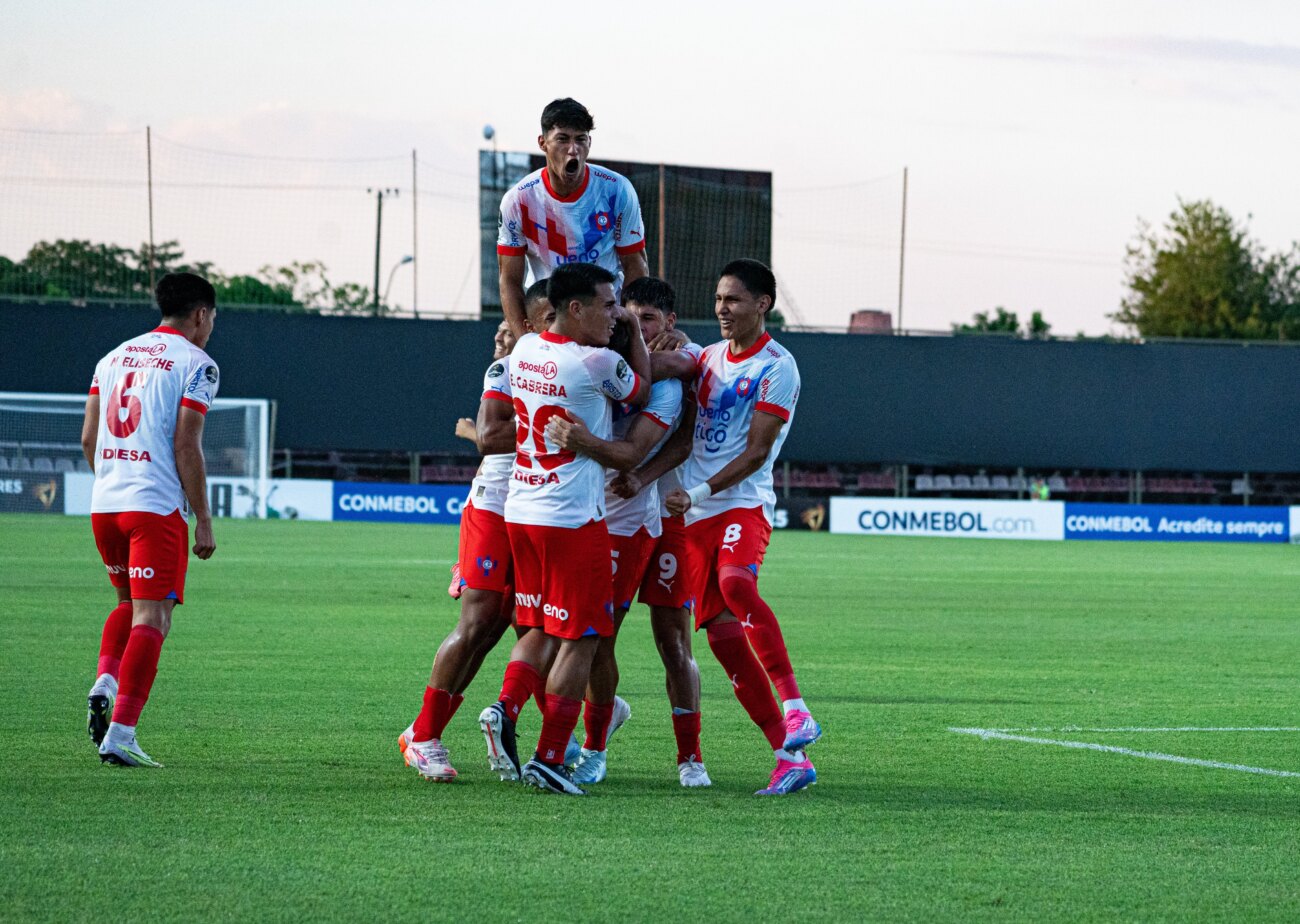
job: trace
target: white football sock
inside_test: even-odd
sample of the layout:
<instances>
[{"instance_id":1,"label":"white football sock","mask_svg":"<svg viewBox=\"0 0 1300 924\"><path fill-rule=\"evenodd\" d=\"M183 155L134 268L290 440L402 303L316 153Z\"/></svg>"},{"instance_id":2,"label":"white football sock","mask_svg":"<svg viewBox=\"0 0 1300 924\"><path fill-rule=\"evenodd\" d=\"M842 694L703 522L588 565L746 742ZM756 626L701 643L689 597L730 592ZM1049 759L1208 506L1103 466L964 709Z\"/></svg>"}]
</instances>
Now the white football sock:
<instances>
[{"instance_id":1,"label":"white football sock","mask_svg":"<svg viewBox=\"0 0 1300 924\"><path fill-rule=\"evenodd\" d=\"M802 698L783 700L782 705L783 714L788 715L793 711L798 711L809 712Z\"/></svg>"}]
</instances>

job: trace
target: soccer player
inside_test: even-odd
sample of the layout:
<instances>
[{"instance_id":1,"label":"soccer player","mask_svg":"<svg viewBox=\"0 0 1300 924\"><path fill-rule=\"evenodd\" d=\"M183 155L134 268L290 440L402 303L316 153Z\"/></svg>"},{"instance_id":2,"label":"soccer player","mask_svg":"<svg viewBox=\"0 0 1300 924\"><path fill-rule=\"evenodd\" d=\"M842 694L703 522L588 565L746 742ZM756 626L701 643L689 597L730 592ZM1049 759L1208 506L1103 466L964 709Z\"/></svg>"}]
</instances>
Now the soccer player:
<instances>
[{"instance_id":1,"label":"soccer player","mask_svg":"<svg viewBox=\"0 0 1300 924\"><path fill-rule=\"evenodd\" d=\"M88 730L103 762L130 767L162 767L137 744L136 727L151 690L174 607L183 603L189 540L187 512L195 514L194 555L208 560L216 549L207 497L205 463L201 443L205 416L218 390L219 370L204 350L213 330L216 312L215 290L206 279L191 273L166 274L157 284L155 295L161 314L160 326L117 347L98 362L87 401L82 434L83 452L95 472L91 506L94 539L119 601L106 620L102 633L97 678L88 695Z\"/></svg>"},{"instance_id":2,"label":"soccer player","mask_svg":"<svg viewBox=\"0 0 1300 924\"><path fill-rule=\"evenodd\" d=\"M525 334L524 287L526 278L546 279L558 266L581 262L597 264L615 276L614 291L617 300L624 285L649 273L645 257L645 233L638 197L629 180L603 167L587 164L594 121L585 106L570 98L554 100L543 109L538 144L545 155L547 165L523 178L502 197L498 233L499 289L505 319L518 336Z\"/></svg>"},{"instance_id":3,"label":"soccer player","mask_svg":"<svg viewBox=\"0 0 1300 924\"><path fill-rule=\"evenodd\" d=\"M724 266L715 294L715 311L724 340L707 347L695 366L697 417L690 454L680 472L683 485L668 494L665 503L670 514L685 514L688 547L687 578L695 593L695 625L706 630L709 645L731 680L736 697L768 739L778 762L762 795L786 795L816 782L816 771L803 750L822 734L803 701L776 616L757 591L758 574L770 538L775 500L771 470L789 429L799 392L800 379L794 357L765 331L765 318L775 303L776 289L773 271L757 260L741 259ZM779 708L770 686L774 685L782 701Z\"/></svg>"},{"instance_id":4,"label":"soccer player","mask_svg":"<svg viewBox=\"0 0 1300 924\"><path fill-rule=\"evenodd\" d=\"M556 269L548 281L548 298L558 314L549 331L520 338L510 362L509 382L517 421L516 456L504 513L515 567L516 617L519 625L543 629L525 633L513 647L498 701L480 713L480 724L488 745L490 765L505 779L520 778L549 792L583 795L563 762L567 744L575 728L598 640L612 633L610 546L604 519L604 471L595 459L556 447L546 437L547 423L557 417L580 422L594 435L607 440L611 434L613 401L642 406L650 394L649 359L640 331L614 299L614 274L594 264L578 263ZM515 749L515 719L545 672L546 711L536 753L521 769ZM605 347L617 323L630 326L632 335L628 361Z\"/></svg>"},{"instance_id":5,"label":"soccer player","mask_svg":"<svg viewBox=\"0 0 1300 924\"><path fill-rule=\"evenodd\" d=\"M453 571L453 589L462 606L458 623L437 650L419 716L398 739L406 763L427 779L448 783L458 777L441 737L488 652L497 644L511 620L514 607L510 596L511 554L504 516L504 506L514 459L515 415L509 388L508 356L517 342L504 321L495 335L493 362L485 373L483 394L471 434L484 457L462 510L458 562ZM529 288L526 304L529 325L532 330L546 330L556 314L547 300L544 281Z\"/></svg>"},{"instance_id":6,"label":"soccer player","mask_svg":"<svg viewBox=\"0 0 1300 924\"><path fill-rule=\"evenodd\" d=\"M614 642L635 596L650 607L652 633L663 662L677 748L678 776L683 787L707 786L711 783L700 754L699 673L691 652L688 591L678 575L684 544L683 518L662 516L660 495L653 481L644 491L614 492L618 474L626 472L660 450L678 424L684 407L681 381L671 378L653 382L649 403L639 412L617 414L612 443L597 439L575 424L554 420L547 429L560 445L590 455L611 470L607 485L606 514L613 549L615 634L598 645L584 709L586 740L573 778L580 784L601 782L607 774L607 727L612 710L628 708L615 694L619 678ZM675 330L675 293L667 281L643 276L624 289L625 305L636 319L647 344L680 345L680 338L665 335ZM699 348L689 343L690 355L699 356Z\"/></svg>"}]
</instances>

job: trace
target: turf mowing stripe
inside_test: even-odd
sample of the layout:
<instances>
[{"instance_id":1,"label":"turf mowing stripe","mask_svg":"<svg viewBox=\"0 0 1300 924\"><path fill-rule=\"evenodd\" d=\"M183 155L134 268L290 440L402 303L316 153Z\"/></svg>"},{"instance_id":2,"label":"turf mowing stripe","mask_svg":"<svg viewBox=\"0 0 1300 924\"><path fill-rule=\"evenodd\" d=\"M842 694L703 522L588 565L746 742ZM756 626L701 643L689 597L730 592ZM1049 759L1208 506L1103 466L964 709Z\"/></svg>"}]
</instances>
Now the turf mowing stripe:
<instances>
[{"instance_id":1,"label":"turf mowing stripe","mask_svg":"<svg viewBox=\"0 0 1300 924\"><path fill-rule=\"evenodd\" d=\"M993 729L951 727L949 731L960 734L974 735L985 740L991 739L1050 745L1078 749L1085 749L1149 759L1216 769L1230 770L1255 774L1280 777L1300 777L1300 772L1271 769L1199 759L1087 742L1070 741L1015 735Z\"/></svg>"}]
</instances>

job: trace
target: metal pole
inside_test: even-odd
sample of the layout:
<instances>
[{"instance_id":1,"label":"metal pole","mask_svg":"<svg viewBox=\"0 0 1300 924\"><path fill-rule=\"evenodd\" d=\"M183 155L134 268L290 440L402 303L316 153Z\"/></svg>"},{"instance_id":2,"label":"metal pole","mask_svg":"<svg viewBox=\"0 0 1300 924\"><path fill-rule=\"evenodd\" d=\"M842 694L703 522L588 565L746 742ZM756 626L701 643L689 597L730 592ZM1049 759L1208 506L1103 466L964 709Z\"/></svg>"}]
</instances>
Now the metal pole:
<instances>
[{"instance_id":1,"label":"metal pole","mask_svg":"<svg viewBox=\"0 0 1300 924\"><path fill-rule=\"evenodd\" d=\"M380 316L379 276L380 272L380 255L382 224L382 206L385 190L380 188L377 192L377 218L374 266L373 313L376 318Z\"/></svg>"},{"instance_id":2,"label":"metal pole","mask_svg":"<svg viewBox=\"0 0 1300 924\"><path fill-rule=\"evenodd\" d=\"M153 199L151 127L147 125L146 132L147 171L148 205L149 237L149 248L148 263L150 291L151 295L156 289Z\"/></svg>"},{"instance_id":3,"label":"metal pole","mask_svg":"<svg viewBox=\"0 0 1300 924\"><path fill-rule=\"evenodd\" d=\"M666 207L665 194L666 185L665 180L665 165L661 163L658 169L658 210L657 253L657 276L661 279L666 279L665 260Z\"/></svg>"},{"instance_id":4,"label":"metal pole","mask_svg":"<svg viewBox=\"0 0 1300 924\"><path fill-rule=\"evenodd\" d=\"M905 165L903 173L902 196L902 212L900 238L900 254L898 288L898 303L897 310L898 318L897 327L900 333L903 329L905 249L906 235L908 183L908 169Z\"/></svg>"},{"instance_id":5,"label":"metal pole","mask_svg":"<svg viewBox=\"0 0 1300 924\"><path fill-rule=\"evenodd\" d=\"M413 148L412 153L412 204L413 220L412 243L413 286L412 305L413 314L418 320L418 262L419 258L418 237L418 186L417 163L417 151Z\"/></svg>"}]
</instances>

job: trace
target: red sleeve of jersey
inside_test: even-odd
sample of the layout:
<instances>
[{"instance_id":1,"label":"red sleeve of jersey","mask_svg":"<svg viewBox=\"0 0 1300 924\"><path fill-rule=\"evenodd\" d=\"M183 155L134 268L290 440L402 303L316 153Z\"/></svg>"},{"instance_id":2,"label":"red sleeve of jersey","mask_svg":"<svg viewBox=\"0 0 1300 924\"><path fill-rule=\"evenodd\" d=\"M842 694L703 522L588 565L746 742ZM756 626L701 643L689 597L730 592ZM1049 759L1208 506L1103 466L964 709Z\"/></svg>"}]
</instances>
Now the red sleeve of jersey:
<instances>
[{"instance_id":1,"label":"red sleeve of jersey","mask_svg":"<svg viewBox=\"0 0 1300 924\"><path fill-rule=\"evenodd\" d=\"M512 399L498 391L494 390L488 390L483 393L482 399L492 399L504 401L513 404Z\"/></svg>"},{"instance_id":2,"label":"red sleeve of jersey","mask_svg":"<svg viewBox=\"0 0 1300 924\"><path fill-rule=\"evenodd\" d=\"M648 412L643 412L643 415L654 423L658 425L665 430L669 429L670 425L652 413Z\"/></svg>"},{"instance_id":3,"label":"red sleeve of jersey","mask_svg":"<svg viewBox=\"0 0 1300 924\"><path fill-rule=\"evenodd\" d=\"M642 240L632 244L624 246L620 245L616 245L615 249L618 255L626 255L646 250L646 242Z\"/></svg>"},{"instance_id":4,"label":"red sleeve of jersey","mask_svg":"<svg viewBox=\"0 0 1300 924\"><path fill-rule=\"evenodd\" d=\"M89 391L89 396L96 396L100 394L99 389L97 385L91 387Z\"/></svg>"},{"instance_id":5,"label":"red sleeve of jersey","mask_svg":"<svg viewBox=\"0 0 1300 924\"><path fill-rule=\"evenodd\" d=\"M754 410L768 413L778 417L784 422L788 422L790 417L790 411L778 405L766 402L757 402Z\"/></svg>"},{"instance_id":6,"label":"red sleeve of jersey","mask_svg":"<svg viewBox=\"0 0 1300 924\"><path fill-rule=\"evenodd\" d=\"M208 406L188 398L181 398L180 406L192 409L198 412L202 415L206 415L208 411Z\"/></svg>"},{"instance_id":7,"label":"red sleeve of jersey","mask_svg":"<svg viewBox=\"0 0 1300 924\"><path fill-rule=\"evenodd\" d=\"M520 256L526 254L526 246L513 247L505 245L497 244L497 251L498 255L515 256Z\"/></svg>"}]
</instances>

